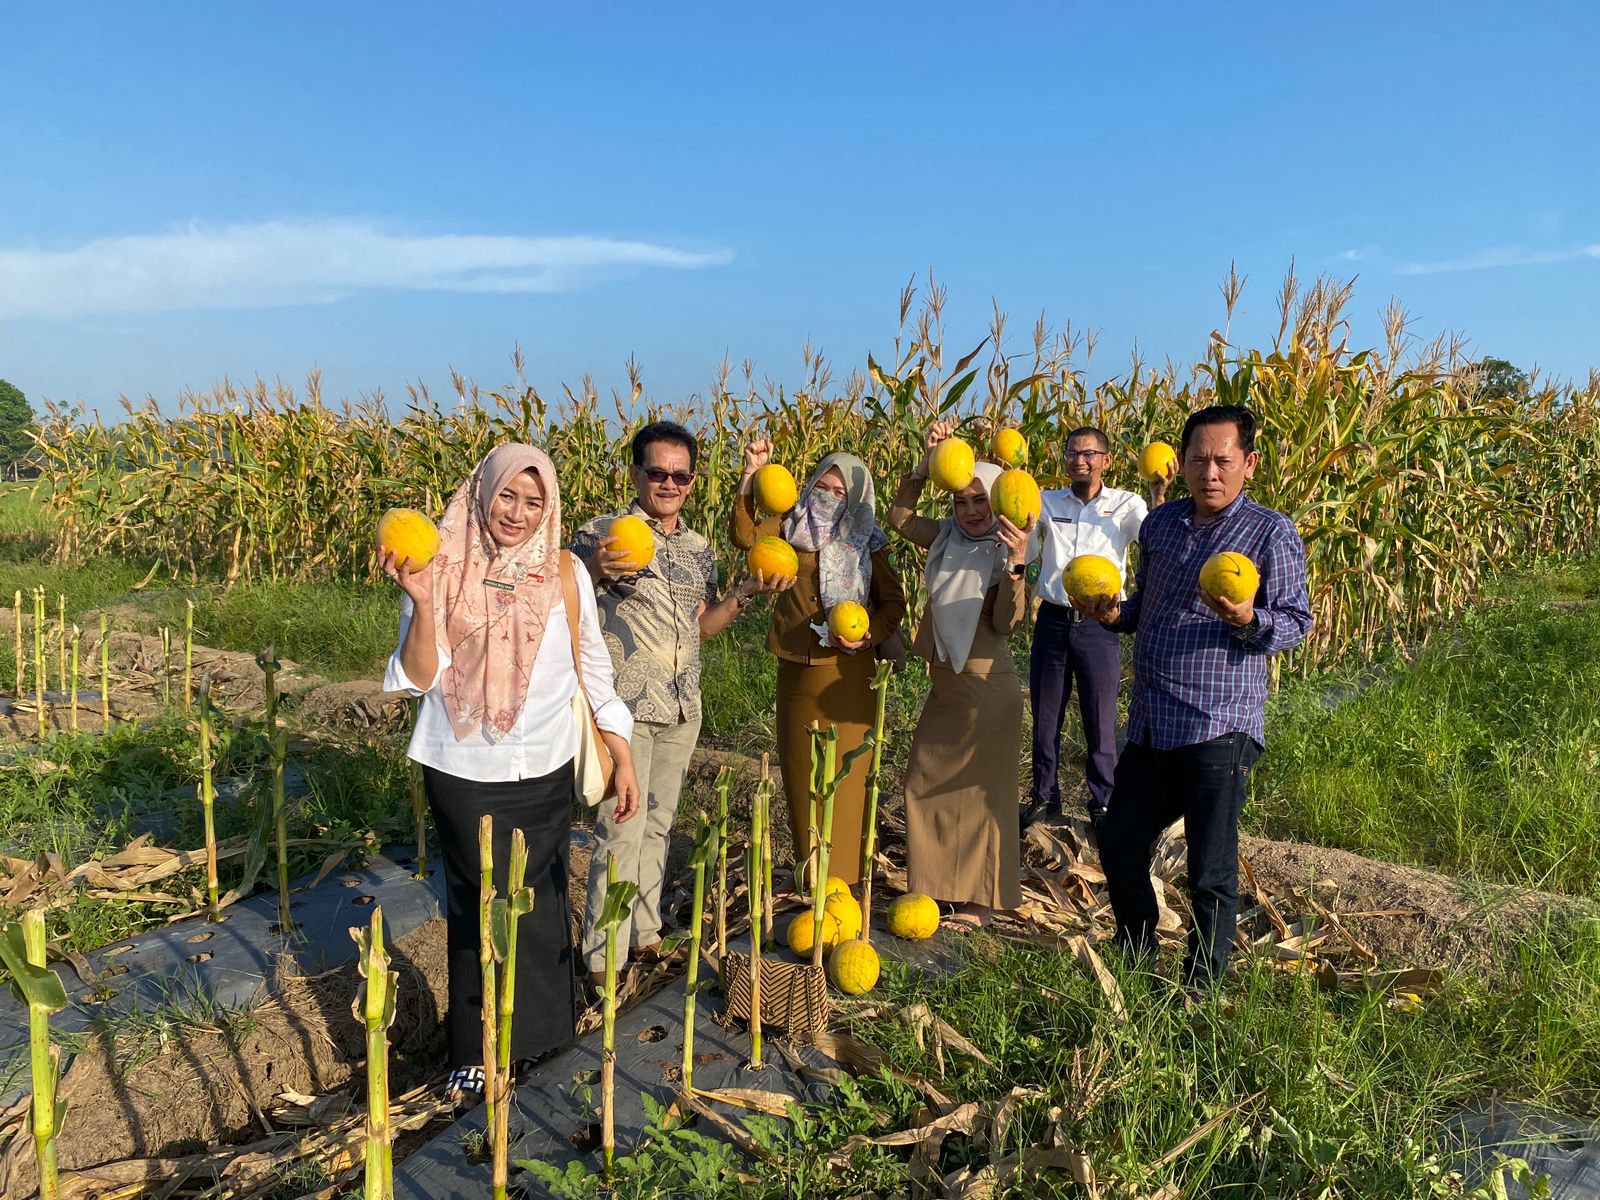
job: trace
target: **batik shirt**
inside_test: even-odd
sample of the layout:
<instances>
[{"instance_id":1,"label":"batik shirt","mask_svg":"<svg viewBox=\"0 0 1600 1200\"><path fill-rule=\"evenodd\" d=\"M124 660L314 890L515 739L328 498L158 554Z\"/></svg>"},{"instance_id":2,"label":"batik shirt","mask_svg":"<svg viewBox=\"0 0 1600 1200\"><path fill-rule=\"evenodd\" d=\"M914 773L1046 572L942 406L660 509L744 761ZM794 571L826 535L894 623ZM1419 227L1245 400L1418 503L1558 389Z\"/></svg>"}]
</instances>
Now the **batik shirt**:
<instances>
[{"instance_id":1,"label":"batik shirt","mask_svg":"<svg viewBox=\"0 0 1600 1200\"><path fill-rule=\"evenodd\" d=\"M635 501L622 513L597 518L584 525L573 538L571 550L587 563L596 579L601 628L614 665L616 691L637 721L669 725L701 718L699 612L717 599L718 567L709 541L680 522L671 535ZM598 580L598 558L612 521L623 514L641 517L654 533L656 557L644 571L609 582Z\"/></svg>"}]
</instances>

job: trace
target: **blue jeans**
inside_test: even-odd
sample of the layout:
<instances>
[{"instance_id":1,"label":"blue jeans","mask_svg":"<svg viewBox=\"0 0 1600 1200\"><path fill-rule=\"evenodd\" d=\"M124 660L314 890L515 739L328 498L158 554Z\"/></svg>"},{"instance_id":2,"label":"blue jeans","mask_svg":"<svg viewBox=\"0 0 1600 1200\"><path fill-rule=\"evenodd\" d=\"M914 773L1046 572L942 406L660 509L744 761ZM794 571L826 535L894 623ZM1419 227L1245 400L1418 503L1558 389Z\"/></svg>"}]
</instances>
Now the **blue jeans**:
<instances>
[{"instance_id":1,"label":"blue jeans","mask_svg":"<svg viewBox=\"0 0 1600 1200\"><path fill-rule=\"evenodd\" d=\"M1164 751L1129 742L1118 762L1113 800L1100 836L1100 854L1115 918L1117 942L1134 955L1154 955L1159 906L1149 877L1155 842L1166 828L1180 818L1184 821L1187 844L1187 868L1193 915L1183 976L1187 986L1208 986L1224 973L1234 940L1238 902L1238 822L1250 770L1262 749L1247 733L1232 733L1201 743Z\"/></svg>"}]
</instances>

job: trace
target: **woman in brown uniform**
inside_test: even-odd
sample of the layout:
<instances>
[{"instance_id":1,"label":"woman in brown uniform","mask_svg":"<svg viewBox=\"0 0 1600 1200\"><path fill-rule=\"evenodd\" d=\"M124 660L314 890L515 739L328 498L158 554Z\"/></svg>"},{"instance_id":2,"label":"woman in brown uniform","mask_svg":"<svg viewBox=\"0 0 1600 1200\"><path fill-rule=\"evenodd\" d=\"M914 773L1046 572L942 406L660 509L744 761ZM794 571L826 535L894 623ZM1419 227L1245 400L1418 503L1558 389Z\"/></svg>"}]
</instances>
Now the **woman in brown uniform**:
<instances>
[{"instance_id":1,"label":"woman in brown uniform","mask_svg":"<svg viewBox=\"0 0 1600 1200\"><path fill-rule=\"evenodd\" d=\"M797 869L810 852L810 725L837 726L839 759L863 742L875 716L873 648L898 631L905 613L905 595L886 552L887 538L876 522L873 486L865 464L852 454L831 454L822 460L803 489L794 508L782 517L763 517L755 507L751 478L771 458L771 441L757 439L746 448L744 471L733 513L733 539L744 550L762 536L783 536L796 550L800 566L795 584L776 598L766 648L779 658L776 719L778 751L784 781ZM840 784L835 798L829 873L853 885L861 878L864 838L865 766L860 760ZM845 599L863 604L871 618L868 633L861 641L835 644L826 633L828 610Z\"/></svg>"},{"instance_id":2,"label":"woman in brown uniform","mask_svg":"<svg viewBox=\"0 0 1600 1200\"><path fill-rule=\"evenodd\" d=\"M928 661L932 687L915 732L905 784L908 888L958 906L951 921L969 927L987 924L992 910L1020 906L1018 808L1023 694L1009 647L1009 636L1022 622L1027 606L1025 575L1028 532L992 513L987 494L1002 468L979 462L973 482L953 496L953 515L940 520L915 515L934 447L950 435L951 425L940 421L928 432L928 455L900 484L889 517L890 528L928 551L926 574L929 602L915 638L914 651Z\"/></svg>"}]
</instances>

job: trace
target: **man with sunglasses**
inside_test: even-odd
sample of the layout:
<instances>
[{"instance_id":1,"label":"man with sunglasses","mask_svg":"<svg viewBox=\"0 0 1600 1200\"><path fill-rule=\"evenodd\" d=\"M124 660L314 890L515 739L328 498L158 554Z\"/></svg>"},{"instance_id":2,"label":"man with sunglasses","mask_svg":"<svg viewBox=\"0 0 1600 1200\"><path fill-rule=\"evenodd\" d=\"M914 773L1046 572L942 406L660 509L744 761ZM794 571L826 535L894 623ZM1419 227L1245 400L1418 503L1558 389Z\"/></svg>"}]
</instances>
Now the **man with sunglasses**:
<instances>
[{"instance_id":1,"label":"man with sunglasses","mask_svg":"<svg viewBox=\"0 0 1600 1200\"><path fill-rule=\"evenodd\" d=\"M633 910L618 930L633 960L649 962L659 958L661 898L669 838L686 772L701 726L700 644L728 627L758 593L779 590L751 577L718 598L718 566L709 542L679 519L694 482L699 446L690 431L671 421L646 424L634 437L629 475L636 495L625 510L588 521L574 536L571 549L584 561L595 581L602 631L613 661L616 689L634 717L631 750L643 795L639 817L619 824L602 804L596 819L597 844L591 860L583 948L592 983L604 976L604 935L596 926L605 899L607 855L616 855L620 878L640 885ZM655 559L642 571L629 574L624 565L628 556L609 547L608 531L615 518L629 514L645 519L655 537Z\"/></svg>"},{"instance_id":2,"label":"man with sunglasses","mask_svg":"<svg viewBox=\"0 0 1600 1200\"><path fill-rule=\"evenodd\" d=\"M1061 577L1066 566L1077 554L1098 554L1115 563L1125 581L1128 577L1128 553L1150 508L1162 504L1171 476L1151 483L1149 504L1137 493L1104 486L1102 479L1110 458L1110 439L1098 428L1081 427L1068 434L1064 456L1069 488L1046 490L1036 531L1038 608L1030 656L1029 687L1033 723L1032 778L1029 798L1021 813L1022 828L1045 816L1063 815L1059 770L1060 746L1067 705L1075 681L1086 744L1087 809L1092 826L1098 832L1110 802L1117 756L1117 704L1121 678L1120 638L1098 622L1083 617L1071 606Z\"/></svg>"}]
</instances>

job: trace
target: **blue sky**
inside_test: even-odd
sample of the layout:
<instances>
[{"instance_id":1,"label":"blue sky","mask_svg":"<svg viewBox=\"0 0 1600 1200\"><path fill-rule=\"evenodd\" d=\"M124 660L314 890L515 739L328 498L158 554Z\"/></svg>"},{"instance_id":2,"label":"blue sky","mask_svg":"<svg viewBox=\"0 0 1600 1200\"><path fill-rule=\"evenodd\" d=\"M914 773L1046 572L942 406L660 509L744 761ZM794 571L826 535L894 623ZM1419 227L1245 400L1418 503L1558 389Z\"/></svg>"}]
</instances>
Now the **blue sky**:
<instances>
[{"instance_id":1,"label":"blue sky","mask_svg":"<svg viewBox=\"0 0 1600 1200\"><path fill-rule=\"evenodd\" d=\"M735 5L109 4L6 6L0 28L0 372L30 395L112 409L118 392L170 402L182 387L261 375L297 384L318 365L331 398L420 381L443 393L450 365L489 387L507 381L512 345L522 343L530 380L549 393L589 372L609 390L633 353L656 400L702 391L724 353L792 382L808 338L846 372L892 341L900 285L931 268L951 293L946 325L963 350L984 333L992 299L1011 312L1010 348L1023 349L1036 314L1102 330L1092 374L1119 373L1135 340L1148 357L1192 360L1224 317L1216 286L1233 258L1250 277L1235 340L1269 336L1277 285L1292 256L1301 275L1356 274L1356 340L1377 341L1379 309L1394 295L1411 308L1419 334L1461 329L1479 350L1569 376L1600 364L1600 120L1591 54L1600 40L1600 5L1572 4L883 4Z\"/></svg>"}]
</instances>

